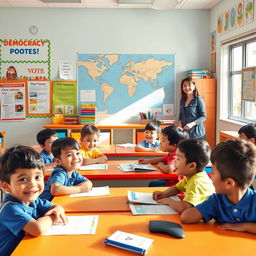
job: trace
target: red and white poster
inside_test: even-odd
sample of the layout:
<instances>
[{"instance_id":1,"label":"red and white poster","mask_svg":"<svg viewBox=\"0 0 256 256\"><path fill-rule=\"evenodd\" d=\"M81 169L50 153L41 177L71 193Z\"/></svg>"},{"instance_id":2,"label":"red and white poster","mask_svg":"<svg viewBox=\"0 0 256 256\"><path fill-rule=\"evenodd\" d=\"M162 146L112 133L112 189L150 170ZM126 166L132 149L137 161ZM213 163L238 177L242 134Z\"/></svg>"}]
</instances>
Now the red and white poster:
<instances>
[{"instance_id":1,"label":"red and white poster","mask_svg":"<svg viewBox=\"0 0 256 256\"><path fill-rule=\"evenodd\" d=\"M1 109L1 120L7 121L14 120L25 120L26 113L25 94L25 82L19 82L7 83L1 82L3 83L0 83Z\"/></svg>"}]
</instances>

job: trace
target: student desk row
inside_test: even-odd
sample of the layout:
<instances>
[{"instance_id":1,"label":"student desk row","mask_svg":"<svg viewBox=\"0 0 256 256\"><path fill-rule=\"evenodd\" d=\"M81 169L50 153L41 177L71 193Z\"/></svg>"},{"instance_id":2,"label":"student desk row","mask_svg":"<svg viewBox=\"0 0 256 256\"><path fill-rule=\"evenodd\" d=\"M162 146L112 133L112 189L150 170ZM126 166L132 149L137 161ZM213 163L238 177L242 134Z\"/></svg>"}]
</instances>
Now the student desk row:
<instances>
[{"instance_id":1,"label":"student desk row","mask_svg":"<svg viewBox=\"0 0 256 256\"><path fill-rule=\"evenodd\" d=\"M22 240L13 253L12 256L35 255L39 256L52 255L60 255L64 256L77 255L84 255L97 256L102 255L106 256L123 255L136 255L130 252L110 246L104 245L104 239L109 236L117 230L147 237L153 239L154 241L147 255L150 256L184 255L211 256L225 256L230 255L234 256L247 255L254 255L256 250L255 235L247 233L221 230L216 223L181 224L180 219L180 215L152 215L132 216L129 211L122 211L105 212L99 201L97 203L102 212L80 213L68 213L68 215L99 215L99 220L95 235L74 235L52 236L42 236L35 238L27 236ZM150 233L148 229L149 220L162 220L180 223L185 231L185 239L177 239L167 235ZM111 189L113 199L116 199L115 195L119 195L121 191L115 191ZM86 204L88 209L95 199L91 200L87 198ZM112 204L118 209L120 200L113 200ZM55 197L54 202L61 202L65 197L58 197L60 198ZM81 210L86 205L80 204ZM130 188L124 188L123 193L126 191ZM123 195L123 201L128 198ZM137 187L133 191L140 191ZM143 188L144 193L149 191ZM105 205L111 202L106 201ZM62 205L67 206L63 203Z\"/></svg>"},{"instance_id":2,"label":"student desk row","mask_svg":"<svg viewBox=\"0 0 256 256\"><path fill-rule=\"evenodd\" d=\"M177 174L166 174L159 170L155 171L135 172L122 172L118 166L119 163L124 163L135 162L131 160L127 161L111 160L113 161L108 161L108 169L106 170L79 170L80 174L86 177L91 180L135 180L144 179L148 180L153 179L168 179L177 178ZM48 178L51 173L52 172L46 170L45 173L45 177Z\"/></svg>"}]
</instances>

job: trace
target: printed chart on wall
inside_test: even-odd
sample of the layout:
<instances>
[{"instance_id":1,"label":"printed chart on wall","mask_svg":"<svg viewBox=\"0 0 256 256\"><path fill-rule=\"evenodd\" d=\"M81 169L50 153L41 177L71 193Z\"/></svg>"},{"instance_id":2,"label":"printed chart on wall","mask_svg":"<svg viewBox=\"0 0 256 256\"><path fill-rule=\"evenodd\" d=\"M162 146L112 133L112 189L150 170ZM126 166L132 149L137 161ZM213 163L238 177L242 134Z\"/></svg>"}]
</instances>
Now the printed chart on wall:
<instances>
[{"instance_id":1,"label":"printed chart on wall","mask_svg":"<svg viewBox=\"0 0 256 256\"><path fill-rule=\"evenodd\" d=\"M78 100L79 105L85 103L97 104L97 116L101 116L101 120L115 122L116 119L119 123L139 114L139 112L152 109L156 110L160 115L163 114L163 104L169 105L174 104L175 68L175 54L78 54Z\"/></svg>"},{"instance_id":2,"label":"printed chart on wall","mask_svg":"<svg viewBox=\"0 0 256 256\"><path fill-rule=\"evenodd\" d=\"M72 116L77 115L77 82L75 81L53 81L53 95L52 110L53 114L62 114L66 116Z\"/></svg>"},{"instance_id":3,"label":"printed chart on wall","mask_svg":"<svg viewBox=\"0 0 256 256\"><path fill-rule=\"evenodd\" d=\"M1 120L7 121L14 120L25 120L25 115L26 111L25 106L25 82L1 82L0 85L1 107Z\"/></svg>"},{"instance_id":4,"label":"printed chart on wall","mask_svg":"<svg viewBox=\"0 0 256 256\"><path fill-rule=\"evenodd\" d=\"M27 84L27 93L28 97L27 104L27 117L41 117L46 116L51 117L51 102L52 94L50 81L28 81Z\"/></svg>"}]
</instances>

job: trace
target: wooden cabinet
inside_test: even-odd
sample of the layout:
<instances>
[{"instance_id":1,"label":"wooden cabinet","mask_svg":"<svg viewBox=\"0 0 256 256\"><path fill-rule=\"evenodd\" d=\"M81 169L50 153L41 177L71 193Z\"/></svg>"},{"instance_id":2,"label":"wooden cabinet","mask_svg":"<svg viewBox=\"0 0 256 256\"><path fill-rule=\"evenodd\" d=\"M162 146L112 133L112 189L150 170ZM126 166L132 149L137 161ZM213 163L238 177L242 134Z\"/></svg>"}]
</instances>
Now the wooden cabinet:
<instances>
[{"instance_id":1,"label":"wooden cabinet","mask_svg":"<svg viewBox=\"0 0 256 256\"><path fill-rule=\"evenodd\" d=\"M0 154L2 154L6 149L6 132L2 131L0 131Z\"/></svg>"},{"instance_id":2,"label":"wooden cabinet","mask_svg":"<svg viewBox=\"0 0 256 256\"><path fill-rule=\"evenodd\" d=\"M212 149L215 146L216 142L216 79L210 78L212 79L192 79L194 80L199 91L199 94L204 100L206 108L206 112L207 116L206 120L204 123L206 131L206 139Z\"/></svg>"}]
</instances>

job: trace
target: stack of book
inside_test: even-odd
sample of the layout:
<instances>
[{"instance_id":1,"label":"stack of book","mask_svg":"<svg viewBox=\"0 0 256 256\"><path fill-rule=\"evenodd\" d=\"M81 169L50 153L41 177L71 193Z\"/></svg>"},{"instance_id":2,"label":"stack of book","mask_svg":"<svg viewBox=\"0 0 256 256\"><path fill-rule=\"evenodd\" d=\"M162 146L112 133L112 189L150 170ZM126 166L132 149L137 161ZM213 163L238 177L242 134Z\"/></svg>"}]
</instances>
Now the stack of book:
<instances>
[{"instance_id":1,"label":"stack of book","mask_svg":"<svg viewBox=\"0 0 256 256\"><path fill-rule=\"evenodd\" d=\"M188 77L195 78L206 78L210 76L210 74L209 70L203 69L192 69L194 70L189 70L187 71L188 75Z\"/></svg>"},{"instance_id":2,"label":"stack of book","mask_svg":"<svg viewBox=\"0 0 256 256\"><path fill-rule=\"evenodd\" d=\"M83 124L95 124L96 116L96 105L94 104L82 104L80 110L80 123Z\"/></svg>"},{"instance_id":3,"label":"stack of book","mask_svg":"<svg viewBox=\"0 0 256 256\"><path fill-rule=\"evenodd\" d=\"M64 124L70 124L68 125L77 124L79 123L79 117L77 116L68 116L64 117Z\"/></svg>"}]
</instances>

